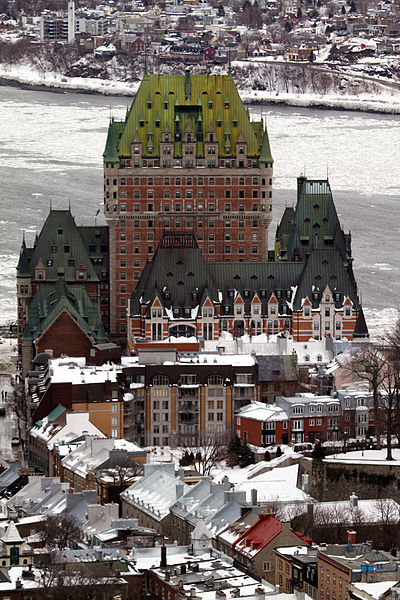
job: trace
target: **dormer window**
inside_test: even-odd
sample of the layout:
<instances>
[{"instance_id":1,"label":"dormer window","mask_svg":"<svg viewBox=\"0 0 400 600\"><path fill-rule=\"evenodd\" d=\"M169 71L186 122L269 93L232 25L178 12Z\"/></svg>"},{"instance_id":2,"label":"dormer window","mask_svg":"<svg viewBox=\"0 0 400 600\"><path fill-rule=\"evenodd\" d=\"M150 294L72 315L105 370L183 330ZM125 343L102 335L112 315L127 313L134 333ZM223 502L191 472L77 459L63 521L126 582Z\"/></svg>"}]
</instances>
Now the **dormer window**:
<instances>
[{"instance_id":1,"label":"dormer window","mask_svg":"<svg viewBox=\"0 0 400 600\"><path fill-rule=\"evenodd\" d=\"M166 300L170 300L170 298L171 296L169 291L165 291L164 294L165 301Z\"/></svg>"},{"instance_id":2,"label":"dormer window","mask_svg":"<svg viewBox=\"0 0 400 600\"><path fill-rule=\"evenodd\" d=\"M141 118L139 122L139 125L141 128L144 127L144 119Z\"/></svg>"}]
</instances>

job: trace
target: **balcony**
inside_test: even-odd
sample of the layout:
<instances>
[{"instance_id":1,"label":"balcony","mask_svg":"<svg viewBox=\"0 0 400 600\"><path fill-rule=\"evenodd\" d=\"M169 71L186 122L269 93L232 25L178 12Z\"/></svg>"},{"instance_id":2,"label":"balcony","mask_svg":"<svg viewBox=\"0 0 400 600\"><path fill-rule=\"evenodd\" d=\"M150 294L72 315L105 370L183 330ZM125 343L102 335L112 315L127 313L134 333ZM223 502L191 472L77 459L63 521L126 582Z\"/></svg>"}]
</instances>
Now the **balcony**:
<instances>
[{"instance_id":1,"label":"balcony","mask_svg":"<svg viewBox=\"0 0 400 600\"><path fill-rule=\"evenodd\" d=\"M190 414L194 414L199 412L199 408L197 403L189 402L180 402L179 405L179 409L178 407L179 412L184 413Z\"/></svg>"}]
</instances>

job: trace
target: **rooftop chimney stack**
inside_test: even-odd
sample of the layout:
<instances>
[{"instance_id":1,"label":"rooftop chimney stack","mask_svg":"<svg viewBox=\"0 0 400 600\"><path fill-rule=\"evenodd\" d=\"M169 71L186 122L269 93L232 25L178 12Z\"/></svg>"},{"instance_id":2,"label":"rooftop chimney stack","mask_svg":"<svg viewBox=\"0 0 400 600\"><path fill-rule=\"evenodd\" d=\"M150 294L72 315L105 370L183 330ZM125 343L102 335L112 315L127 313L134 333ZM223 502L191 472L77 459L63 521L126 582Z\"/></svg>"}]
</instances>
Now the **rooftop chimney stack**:
<instances>
[{"instance_id":1,"label":"rooftop chimney stack","mask_svg":"<svg viewBox=\"0 0 400 600\"><path fill-rule=\"evenodd\" d=\"M162 545L161 548L161 556L160 567L162 567L162 568L167 566L167 549L165 545Z\"/></svg>"}]
</instances>

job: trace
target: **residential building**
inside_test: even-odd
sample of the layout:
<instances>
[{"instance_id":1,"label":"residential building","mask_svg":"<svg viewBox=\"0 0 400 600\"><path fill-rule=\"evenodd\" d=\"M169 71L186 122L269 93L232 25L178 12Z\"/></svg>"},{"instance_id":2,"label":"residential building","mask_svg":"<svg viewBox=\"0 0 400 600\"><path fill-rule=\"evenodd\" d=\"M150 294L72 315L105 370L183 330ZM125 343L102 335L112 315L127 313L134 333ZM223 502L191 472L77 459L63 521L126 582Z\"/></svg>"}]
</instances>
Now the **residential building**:
<instances>
[{"instance_id":1,"label":"residential building","mask_svg":"<svg viewBox=\"0 0 400 600\"><path fill-rule=\"evenodd\" d=\"M299 533L292 530L289 523L284 523L280 521L272 514L261 513L256 520L249 516L250 522L243 523L243 517L230 524L217 535L216 547L233 558L235 565L252 574L267 580L272 584L276 584L274 549L282 545L291 545L306 546L311 544L311 540Z\"/></svg>"},{"instance_id":2,"label":"residential building","mask_svg":"<svg viewBox=\"0 0 400 600\"><path fill-rule=\"evenodd\" d=\"M43 372L33 396L36 403L33 419L37 421L44 419L60 404L69 410L80 413L88 413L90 422L109 438L123 438L124 428L124 410L123 393L117 381L117 368L113 365L107 364L100 366L86 365L85 357L75 358L67 357L49 360Z\"/></svg>"},{"instance_id":3,"label":"residential building","mask_svg":"<svg viewBox=\"0 0 400 600\"><path fill-rule=\"evenodd\" d=\"M355 582L369 582L367 583L398 580L399 570L399 561L391 553L380 550L373 550L371 544L365 542L361 544L355 544L355 532L349 532L349 540L347 545L331 545L324 548L320 547L317 555L318 561L318 573L319 599L326 600L336 598L336 600L349 600L351 596L350 585Z\"/></svg>"},{"instance_id":4,"label":"residential building","mask_svg":"<svg viewBox=\"0 0 400 600\"><path fill-rule=\"evenodd\" d=\"M102 438L106 437L101 431L90 422L88 413L74 413L68 410L60 404L55 408L45 418L36 422L28 431L28 460L31 467L47 476L55 476L54 458L52 450L57 443L61 441L65 444L79 438L84 434Z\"/></svg>"},{"instance_id":5,"label":"residential building","mask_svg":"<svg viewBox=\"0 0 400 600\"><path fill-rule=\"evenodd\" d=\"M281 547L275 549L275 570L276 578L275 582L281 593L292 593L296 591L300 593L304 593L313 600L317 600L318 592L317 547L311 546L297 546L290 547Z\"/></svg>"},{"instance_id":6,"label":"residential building","mask_svg":"<svg viewBox=\"0 0 400 600\"><path fill-rule=\"evenodd\" d=\"M122 516L125 518L138 518L139 525L152 528L158 533L163 533L164 529L164 521L168 517L170 508L177 500L188 491L188 485L184 483L183 470L177 478L175 474L175 467L174 463L166 463L164 464L148 464L144 465L144 473L143 477L121 493L122 509Z\"/></svg>"},{"instance_id":7,"label":"residential building","mask_svg":"<svg viewBox=\"0 0 400 600\"><path fill-rule=\"evenodd\" d=\"M99 502L104 503L117 500L117 493L129 486L132 480L132 472L127 468L137 460L142 463L146 457L146 452L131 442L121 439L101 439L84 436L83 441L61 460L62 466L63 480L71 485L76 491L95 490L99 493ZM104 479L104 473L108 469L108 486ZM132 471L137 471L132 465ZM121 468L118 473L118 466Z\"/></svg>"}]
</instances>

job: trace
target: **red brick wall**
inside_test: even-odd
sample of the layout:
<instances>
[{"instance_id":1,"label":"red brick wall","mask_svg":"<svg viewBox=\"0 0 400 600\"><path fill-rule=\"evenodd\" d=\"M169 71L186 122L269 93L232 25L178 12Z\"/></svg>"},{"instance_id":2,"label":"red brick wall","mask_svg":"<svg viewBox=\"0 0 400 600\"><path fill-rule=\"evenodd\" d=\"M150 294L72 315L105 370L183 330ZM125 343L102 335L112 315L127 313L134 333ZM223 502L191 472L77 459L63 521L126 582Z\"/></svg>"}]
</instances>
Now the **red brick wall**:
<instances>
[{"instance_id":1,"label":"red brick wall","mask_svg":"<svg viewBox=\"0 0 400 600\"><path fill-rule=\"evenodd\" d=\"M58 316L55 320L36 342L36 353L44 352L47 349L52 349L54 358L60 357L62 353L71 356L86 356L92 343L90 339L68 312L64 310Z\"/></svg>"}]
</instances>

